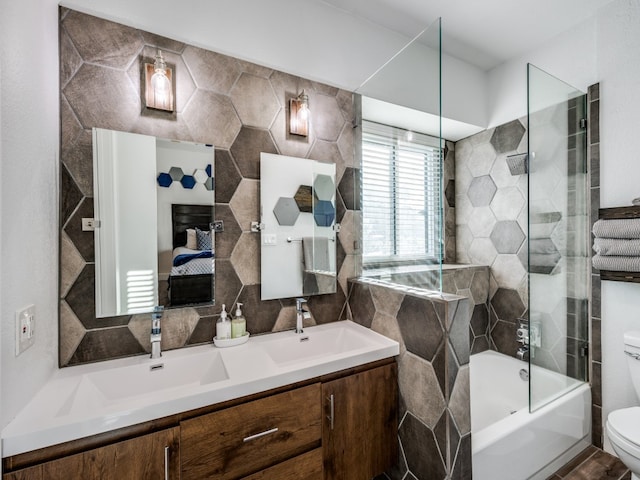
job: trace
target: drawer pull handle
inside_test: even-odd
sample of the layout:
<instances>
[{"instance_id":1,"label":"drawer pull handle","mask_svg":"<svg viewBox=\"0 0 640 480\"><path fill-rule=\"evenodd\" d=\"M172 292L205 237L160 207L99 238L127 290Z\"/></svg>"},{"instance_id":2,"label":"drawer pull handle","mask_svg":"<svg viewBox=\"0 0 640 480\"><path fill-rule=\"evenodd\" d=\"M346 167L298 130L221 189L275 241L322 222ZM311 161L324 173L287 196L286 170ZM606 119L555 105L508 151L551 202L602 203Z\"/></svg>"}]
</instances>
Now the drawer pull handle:
<instances>
[{"instance_id":1,"label":"drawer pull handle","mask_svg":"<svg viewBox=\"0 0 640 480\"><path fill-rule=\"evenodd\" d=\"M334 412L335 414L334 405L334 396L332 393L329 398L330 408L330 414L326 417L329 419L330 423L330 429L333 430L334 428Z\"/></svg>"},{"instance_id":2,"label":"drawer pull handle","mask_svg":"<svg viewBox=\"0 0 640 480\"><path fill-rule=\"evenodd\" d=\"M164 476L165 480L169 480L169 446L165 446L164 451Z\"/></svg>"},{"instance_id":3,"label":"drawer pull handle","mask_svg":"<svg viewBox=\"0 0 640 480\"><path fill-rule=\"evenodd\" d=\"M272 429L261 432L244 438L242 442L248 442L267 435L274 433L278 431L278 428L272 428Z\"/></svg>"}]
</instances>

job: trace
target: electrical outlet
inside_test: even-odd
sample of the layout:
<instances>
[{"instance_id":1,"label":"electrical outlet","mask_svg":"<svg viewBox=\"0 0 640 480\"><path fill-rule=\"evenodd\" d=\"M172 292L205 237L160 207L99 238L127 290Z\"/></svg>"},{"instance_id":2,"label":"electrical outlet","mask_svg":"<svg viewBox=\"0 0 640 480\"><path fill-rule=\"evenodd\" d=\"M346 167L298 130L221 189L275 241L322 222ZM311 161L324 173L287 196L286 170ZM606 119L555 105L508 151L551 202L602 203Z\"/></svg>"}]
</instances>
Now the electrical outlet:
<instances>
[{"instance_id":1,"label":"electrical outlet","mask_svg":"<svg viewBox=\"0 0 640 480\"><path fill-rule=\"evenodd\" d=\"M16 328L15 351L16 356L20 355L25 350L32 346L35 342L35 305L31 305L21 310L16 312Z\"/></svg>"}]
</instances>

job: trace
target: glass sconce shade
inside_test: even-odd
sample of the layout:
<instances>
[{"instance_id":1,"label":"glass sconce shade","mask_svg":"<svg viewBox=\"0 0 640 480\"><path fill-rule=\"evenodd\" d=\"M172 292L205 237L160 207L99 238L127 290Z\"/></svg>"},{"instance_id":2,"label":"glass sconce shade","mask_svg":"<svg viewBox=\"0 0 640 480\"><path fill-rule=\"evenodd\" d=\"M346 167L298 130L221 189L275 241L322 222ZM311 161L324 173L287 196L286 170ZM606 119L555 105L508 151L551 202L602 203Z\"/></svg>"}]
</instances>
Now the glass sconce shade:
<instances>
[{"instance_id":1,"label":"glass sconce shade","mask_svg":"<svg viewBox=\"0 0 640 480\"><path fill-rule=\"evenodd\" d=\"M174 110L173 86L172 81L173 77L171 68L168 68L159 49L154 64L145 63L145 101L148 108L173 112Z\"/></svg>"}]
</instances>

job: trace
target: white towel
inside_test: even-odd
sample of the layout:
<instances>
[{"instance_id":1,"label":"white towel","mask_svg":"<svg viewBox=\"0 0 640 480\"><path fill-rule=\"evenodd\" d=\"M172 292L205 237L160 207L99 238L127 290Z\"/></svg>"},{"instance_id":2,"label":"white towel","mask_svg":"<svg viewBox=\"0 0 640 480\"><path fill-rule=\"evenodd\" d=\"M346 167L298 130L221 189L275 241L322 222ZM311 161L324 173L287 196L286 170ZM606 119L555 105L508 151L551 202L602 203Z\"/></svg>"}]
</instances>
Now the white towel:
<instances>
[{"instance_id":1,"label":"white towel","mask_svg":"<svg viewBox=\"0 0 640 480\"><path fill-rule=\"evenodd\" d=\"M600 270L632 272L640 272L640 257L616 256L605 256L596 254L592 259L593 268Z\"/></svg>"},{"instance_id":2,"label":"white towel","mask_svg":"<svg viewBox=\"0 0 640 480\"><path fill-rule=\"evenodd\" d=\"M595 237L606 238L629 239L640 239L640 218L632 218L630 219L601 219L595 222L592 231Z\"/></svg>"},{"instance_id":3,"label":"white towel","mask_svg":"<svg viewBox=\"0 0 640 480\"><path fill-rule=\"evenodd\" d=\"M597 254L607 256L640 256L640 239L624 239L602 238L595 238L594 240L593 249Z\"/></svg>"}]
</instances>

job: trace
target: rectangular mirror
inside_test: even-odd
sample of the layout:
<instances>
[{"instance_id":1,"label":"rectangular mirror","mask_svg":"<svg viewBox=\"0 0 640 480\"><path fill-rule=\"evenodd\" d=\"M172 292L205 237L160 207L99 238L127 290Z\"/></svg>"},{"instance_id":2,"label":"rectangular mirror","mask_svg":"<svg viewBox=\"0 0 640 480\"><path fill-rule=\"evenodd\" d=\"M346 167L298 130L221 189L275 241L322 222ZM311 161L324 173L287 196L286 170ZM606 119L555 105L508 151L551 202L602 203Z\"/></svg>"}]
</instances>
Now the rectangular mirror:
<instances>
[{"instance_id":1,"label":"rectangular mirror","mask_svg":"<svg viewBox=\"0 0 640 480\"><path fill-rule=\"evenodd\" d=\"M263 300L336 293L336 207L335 165L307 159L265 153L261 153L261 181L260 188L261 210L261 296Z\"/></svg>"},{"instance_id":2,"label":"rectangular mirror","mask_svg":"<svg viewBox=\"0 0 640 480\"><path fill-rule=\"evenodd\" d=\"M214 147L209 145L158 139L151 136L100 129L93 129L94 172L94 219L83 219L83 228L95 229L96 267L95 285L96 317L101 318L152 311L155 305L171 307L199 304L211 304L214 300L214 171Z\"/></svg>"}]
</instances>

